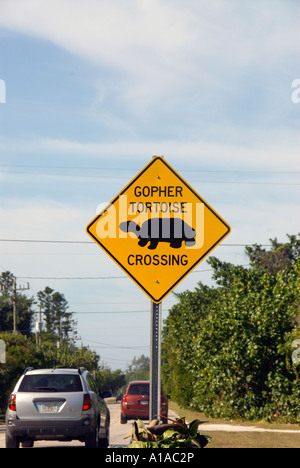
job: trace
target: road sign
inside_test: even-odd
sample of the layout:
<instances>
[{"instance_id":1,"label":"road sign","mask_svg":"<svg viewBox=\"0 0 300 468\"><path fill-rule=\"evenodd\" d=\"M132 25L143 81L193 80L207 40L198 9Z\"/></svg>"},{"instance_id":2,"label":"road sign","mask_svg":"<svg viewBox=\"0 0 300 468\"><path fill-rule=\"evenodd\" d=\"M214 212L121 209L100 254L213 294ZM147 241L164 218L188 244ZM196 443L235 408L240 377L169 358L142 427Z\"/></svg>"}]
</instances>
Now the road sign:
<instances>
[{"instance_id":1,"label":"road sign","mask_svg":"<svg viewBox=\"0 0 300 468\"><path fill-rule=\"evenodd\" d=\"M103 211L94 218L87 228L87 232L96 242L125 272L148 296L155 303L160 303L230 232L230 227L210 205L161 157L157 156L119 193Z\"/></svg>"}]
</instances>

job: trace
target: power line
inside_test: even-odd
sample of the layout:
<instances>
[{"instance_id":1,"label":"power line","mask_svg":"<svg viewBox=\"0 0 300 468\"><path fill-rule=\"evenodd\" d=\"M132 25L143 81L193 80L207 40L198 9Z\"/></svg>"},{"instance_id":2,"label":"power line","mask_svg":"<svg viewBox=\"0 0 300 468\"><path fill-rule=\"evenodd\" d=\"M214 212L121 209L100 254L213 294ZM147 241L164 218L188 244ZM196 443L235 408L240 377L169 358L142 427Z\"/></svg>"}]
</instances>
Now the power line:
<instances>
[{"instance_id":1,"label":"power line","mask_svg":"<svg viewBox=\"0 0 300 468\"><path fill-rule=\"evenodd\" d=\"M86 253L74 252L70 253L60 252L50 252L52 253L46 252L25 252L27 253L21 252L0 252L0 256L91 256L95 257L95 253ZM222 255L244 255L244 253L240 252L223 252ZM100 254L103 252L99 251L98 253ZM218 253L219 256L222 253Z\"/></svg>"},{"instance_id":2,"label":"power line","mask_svg":"<svg viewBox=\"0 0 300 468\"><path fill-rule=\"evenodd\" d=\"M0 242L5 242L34 243L44 243L73 244L94 244L94 242L92 241L81 241L61 240L43 240L37 239L39 240L27 239L0 239Z\"/></svg>"},{"instance_id":3,"label":"power line","mask_svg":"<svg viewBox=\"0 0 300 468\"><path fill-rule=\"evenodd\" d=\"M148 346L136 346L132 347L128 346L120 346L103 343L98 343L96 346L93 344L93 348L97 348L116 349L128 349L139 350L148 349ZM87 341L92 343L92 342L91 340L85 340ZM98 342L93 342L93 343L97 343Z\"/></svg>"},{"instance_id":4,"label":"power line","mask_svg":"<svg viewBox=\"0 0 300 468\"><path fill-rule=\"evenodd\" d=\"M102 362L104 360L111 361L125 363L127 363L127 365L130 361L130 359L125 360L113 358L110 358L104 357L101 355L100 357Z\"/></svg>"},{"instance_id":5,"label":"power line","mask_svg":"<svg viewBox=\"0 0 300 468\"><path fill-rule=\"evenodd\" d=\"M28 276L24 277L17 277L19 278L26 279L45 280L98 280L117 279L124 279L128 277L126 276L113 276L107 277L109 276L97 277L45 277L31 276Z\"/></svg>"},{"instance_id":6,"label":"power line","mask_svg":"<svg viewBox=\"0 0 300 468\"><path fill-rule=\"evenodd\" d=\"M80 174L76 175L72 174L64 174L42 173L38 172L10 171L5 171L1 170L0 173L13 174L34 175L56 177L84 178L109 179L113 178L116 179L128 179L125 177L116 176L92 175L84 175ZM190 182L197 183L235 184L260 185L271 185L292 186L296 186L300 185L300 183L280 182L262 182L240 181L206 180L190 180ZM191 172L197 172L196 170L194 171L191 170ZM296 172L291 173L296 175Z\"/></svg>"},{"instance_id":7,"label":"power line","mask_svg":"<svg viewBox=\"0 0 300 468\"><path fill-rule=\"evenodd\" d=\"M0 167L16 167L31 168L54 169L61 169L82 170L121 171L128 171L139 170L132 168L128 168L117 167L119 168L111 167L94 167L72 166L64 166L42 165L32 165L10 164L0 164ZM259 174L300 174L300 171L281 171L259 170L247 170L235 169L231 170L207 169L185 169L180 169L180 172L189 172L212 173L239 173L252 174L252 173Z\"/></svg>"},{"instance_id":8,"label":"power line","mask_svg":"<svg viewBox=\"0 0 300 468\"><path fill-rule=\"evenodd\" d=\"M146 313L150 313L150 309L148 310L144 310L134 311L130 310L124 311L87 311L71 312L74 314L137 314Z\"/></svg>"},{"instance_id":9,"label":"power line","mask_svg":"<svg viewBox=\"0 0 300 468\"><path fill-rule=\"evenodd\" d=\"M94 277L41 277L33 276L17 277L20 279L24 279L45 280L101 280L122 279L127 279L130 277L123 275L125 276L116 276ZM197 273L199 273L210 272L214 270L210 268L211 269L197 270L191 271L190 274ZM248 264L245 265L239 265L237 266L244 267L251 266Z\"/></svg>"},{"instance_id":10,"label":"power line","mask_svg":"<svg viewBox=\"0 0 300 468\"><path fill-rule=\"evenodd\" d=\"M0 173L11 174L35 175L43 176L60 177L81 178L89 178L112 179L110 178L119 179L128 179L125 177L118 176L112 175L114 176L93 175L87 175L77 174L79 175L71 174L66 174L48 173L21 171L5 171L1 170Z\"/></svg>"},{"instance_id":11,"label":"power line","mask_svg":"<svg viewBox=\"0 0 300 468\"><path fill-rule=\"evenodd\" d=\"M95 242L93 241L87 241L65 240L52 240L30 239L0 239L0 242L6 242L27 243L48 243L69 244L93 244L94 246ZM232 243L223 243L219 245L225 247L245 247L250 245L252 244ZM260 246L265 247L271 247L271 244L259 244Z\"/></svg>"},{"instance_id":12,"label":"power line","mask_svg":"<svg viewBox=\"0 0 300 468\"><path fill-rule=\"evenodd\" d=\"M107 348L112 349L110 348L117 349L135 349L133 350L140 349L146 349L149 347L147 346L141 346L143 345L137 346L119 346L111 344L104 343L98 342L91 340L86 340L82 339L85 341L97 344L102 346L94 346L94 344L93 344L93 348Z\"/></svg>"}]
</instances>

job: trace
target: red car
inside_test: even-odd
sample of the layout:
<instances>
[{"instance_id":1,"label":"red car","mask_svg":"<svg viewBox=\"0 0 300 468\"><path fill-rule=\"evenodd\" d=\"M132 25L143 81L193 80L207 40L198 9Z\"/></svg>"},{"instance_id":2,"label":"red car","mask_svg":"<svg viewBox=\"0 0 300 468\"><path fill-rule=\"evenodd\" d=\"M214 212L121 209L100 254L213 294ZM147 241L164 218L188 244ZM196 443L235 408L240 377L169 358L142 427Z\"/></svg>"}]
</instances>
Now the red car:
<instances>
[{"instance_id":1,"label":"red car","mask_svg":"<svg viewBox=\"0 0 300 468\"><path fill-rule=\"evenodd\" d=\"M149 381L133 381L135 382L130 382L121 402L121 424L126 424L128 419L132 419L136 418L141 419L149 419L149 405L150 383ZM161 393L161 408L160 415L163 416L162 421L167 422L166 418L168 417L168 408L167 401L164 395Z\"/></svg>"}]
</instances>

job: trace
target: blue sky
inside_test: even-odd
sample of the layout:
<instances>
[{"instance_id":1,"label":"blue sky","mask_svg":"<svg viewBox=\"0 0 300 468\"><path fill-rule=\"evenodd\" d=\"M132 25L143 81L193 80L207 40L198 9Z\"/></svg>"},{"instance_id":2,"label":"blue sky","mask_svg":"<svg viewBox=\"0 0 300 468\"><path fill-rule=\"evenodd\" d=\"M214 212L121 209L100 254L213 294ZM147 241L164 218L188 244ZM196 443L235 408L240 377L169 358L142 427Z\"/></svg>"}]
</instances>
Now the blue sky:
<instances>
[{"instance_id":1,"label":"blue sky","mask_svg":"<svg viewBox=\"0 0 300 468\"><path fill-rule=\"evenodd\" d=\"M235 245L218 247L213 253L221 259L245 265L244 249L234 244L269 243L269 237L285 241L286 235L299 233L299 149L300 105L292 101L292 82L300 78L299 57L299 24L300 4L292 0L211 0L127 0L0 0L0 79L6 83L6 102L0 105L0 239L21 240L68 240L90 242L84 229L95 215L98 206L109 201L156 155L162 155L233 228L226 242ZM79 244L0 242L0 264L2 270L11 270L21 281L30 281L31 295L48 285L65 294L72 311L78 312L78 330L83 342L97 351L108 366L125 368L135 355L149 354L149 300L95 244ZM211 273L205 261L177 287L176 292L195 287L199 280L211 284ZM171 293L163 304L164 317L176 299ZM56 279L61 278L99 278L110 279Z\"/></svg>"}]
</instances>

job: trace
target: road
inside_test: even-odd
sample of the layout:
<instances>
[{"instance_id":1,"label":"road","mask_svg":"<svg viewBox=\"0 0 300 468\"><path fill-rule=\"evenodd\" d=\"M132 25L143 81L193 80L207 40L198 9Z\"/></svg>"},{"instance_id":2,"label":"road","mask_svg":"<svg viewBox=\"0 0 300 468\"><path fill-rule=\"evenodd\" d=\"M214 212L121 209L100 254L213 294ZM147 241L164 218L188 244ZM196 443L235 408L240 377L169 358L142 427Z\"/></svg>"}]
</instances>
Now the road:
<instances>
[{"instance_id":1,"label":"road","mask_svg":"<svg viewBox=\"0 0 300 468\"><path fill-rule=\"evenodd\" d=\"M131 431L131 421L124 425L120 425L120 403L108 403L108 408L109 406L111 420L110 431L110 446L125 446L129 444L130 439L123 440L126 435ZM85 448L85 444L78 441L67 442L48 441L38 441L34 443L34 448ZM5 448L5 431L0 432L0 448ZM172 418L173 412L171 416Z\"/></svg>"},{"instance_id":2,"label":"road","mask_svg":"<svg viewBox=\"0 0 300 468\"><path fill-rule=\"evenodd\" d=\"M125 447L129 444L129 439L123 439L131 430L131 421L124 425L120 425L120 403L108 403L111 417L110 434L110 447L118 446ZM237 432L270 432L293 433L298 433L300 438L300 430L266 429L255 426L243 426L228 424L201 424L201 432L208 433L216 431ZM67 442L49 441L39 441L34 443L34 448L84 448L85 444L78 441ZM5 448L5 432L0 430L0 448ZM169 417L176 418L176 414L169 410Z\"/></svg>"}]
</instances>

